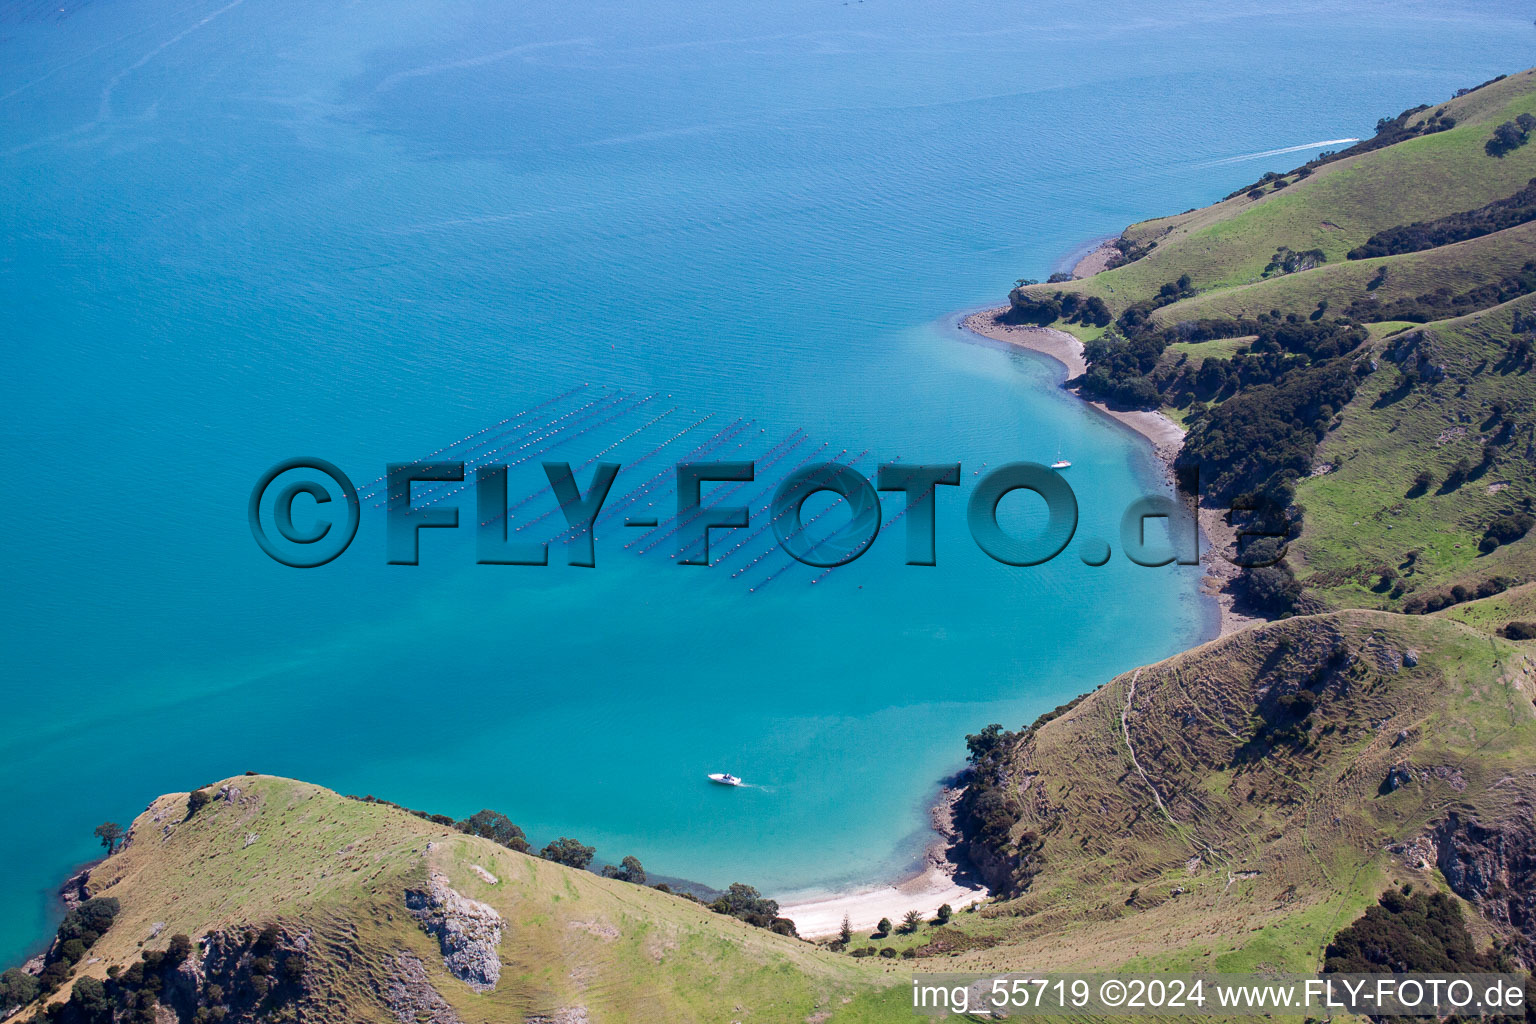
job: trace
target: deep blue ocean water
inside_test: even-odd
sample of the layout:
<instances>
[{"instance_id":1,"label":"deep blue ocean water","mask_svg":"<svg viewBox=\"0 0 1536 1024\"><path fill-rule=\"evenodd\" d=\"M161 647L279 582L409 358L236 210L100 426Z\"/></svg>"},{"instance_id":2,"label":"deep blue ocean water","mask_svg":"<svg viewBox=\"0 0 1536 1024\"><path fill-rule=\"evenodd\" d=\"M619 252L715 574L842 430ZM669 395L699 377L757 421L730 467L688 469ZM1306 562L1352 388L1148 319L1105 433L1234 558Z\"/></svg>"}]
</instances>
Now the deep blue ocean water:
<instances>
[{"instance_id":1,"label":"deep blue ocean water","mask_svg":"<svg viewBox=\"0 0 1536 1024\"><path fill-rule=\"evenodd\" d=\"M935 784L963 760L963 735L993 720L1015 727L1118 672L1189 646L1208 628L1194 569L1086 568L1072 553L1030 570L991 563L967 537L960 511L982 465L1069 454L1086 536L1115 538L1124 505L1160 485L1145 446L1054 389L1060 370L1036 357L963 341L951 313L999 300L1017 276L1043 277L1075 245L1143 217L1193 207L1309 156L1235 157L1369 132L1377 118L1530 63L1529 6L1503 2L1041 3L783 0L761 3L298 3L287 0L27 1L0 7L0 447L6 520L0 719L0 962L16 960L46 936L56 882L93 853L92 826L129 819L152 798L251 768L455 815L501 808L540 842L565 833L668 874L787 892L891 876L913 861ZM596 566L476 567L468 529L424 534L420 567L385 566L381 518L369 502L353 549L318 571L285 569L259 553L245 521L246 496L263 469L292 454L328 457L359 481L532 408L510 447L512 500L531 496L523 522L553 508L533 456L633 462L691 428L615 484L615 500L685 454L857 460L961 461L964 486L940 494L938 567L904 567L901 520L859 561L820 580L755 539L714 569L684 568L615 521L598 529ZM755 787L727 792L702 780L718 769L743 774ZM1009 498L1004 517L1027 526L1027 501ZM670 503L664 482L635 504Z\"/></svg>"}]
</instances>

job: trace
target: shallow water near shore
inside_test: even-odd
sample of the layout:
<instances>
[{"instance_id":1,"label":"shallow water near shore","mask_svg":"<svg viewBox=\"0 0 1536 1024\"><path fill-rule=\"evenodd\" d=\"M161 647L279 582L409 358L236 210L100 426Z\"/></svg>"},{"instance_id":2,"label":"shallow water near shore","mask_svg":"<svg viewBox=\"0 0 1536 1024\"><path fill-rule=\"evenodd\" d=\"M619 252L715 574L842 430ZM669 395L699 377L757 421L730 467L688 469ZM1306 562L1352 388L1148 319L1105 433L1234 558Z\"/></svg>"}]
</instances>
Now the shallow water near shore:
<instances>
[{"instance_id":1,"label":"shallow water near shore","mask_svg":"<svg viewBox=\"0 0 1536 1024\"><path fill-rule=\"evenodd\" d=\"M1177 3L1146 17L1143 5L782 2L750 6L378 2L332 9L285 1L115 5L66 1L0 13L0 208L4 447L13 471L0 485L12 521L1 638L0 794L20 840L0 846L0 962L13 962L46 937L54 889L105 818L127 823L154 795L257 769L459 817L486 806L505 811L538 842L571 834L614 861L631 852L657 873L785 891L828 890L895 877L920 859L935 782L962 764L965 734L995 720L1014 728L1117 673L1189 646L1207 627L1195 569L1083 566L1075 545L1049 565L1021 570L990 561L969 538L963 504L984 465L1067 454L1083 515L1077 538L1117 539L1120 510L1163 484L1144 444L1056 388L1057 366L1039 357L964 341L949 311L998 302L1017 276L1045 277L1062 255L1135 219L1196 206L1312 154L1225 163L1244 154L1369 132L1376 119L1526 64L1532 26L1519 3ZM353 549L323 569L296 571L268 561L251 540L244 504L261 471L289 455L320 454L363 481L526 410L526 437L569 414L562 445L507 448L582 463L599 453L631 466L612 493L629 496L679 457L778 459L739 498L758 497L790 465L821 452L871 473L876 461L962 462L962 487L939 494L938 567L905 566L900 502L868 555L829 575L791 564L761 535L713 570L676 566L665 535L600 526L596 566L479 567L469 529L424 534L420 567L385 566L382 521L370 508ZM543 487L535 460L512 472L514 501ZM733 791L703 781L724 769L753 784ZM668 508L665 485L635 499Z\"/></svg>"}]
</instances>

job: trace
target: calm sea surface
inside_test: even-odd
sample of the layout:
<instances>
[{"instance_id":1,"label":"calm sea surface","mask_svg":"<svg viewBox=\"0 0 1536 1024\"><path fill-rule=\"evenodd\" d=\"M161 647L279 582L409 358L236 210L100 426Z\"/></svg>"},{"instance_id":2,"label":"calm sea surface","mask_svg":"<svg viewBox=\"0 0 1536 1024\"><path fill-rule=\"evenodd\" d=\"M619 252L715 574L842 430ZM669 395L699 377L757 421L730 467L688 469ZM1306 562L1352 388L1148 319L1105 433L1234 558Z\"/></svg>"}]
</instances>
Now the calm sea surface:
<instances>
[{"instance_id":1,"label":"calm sea surface","mask_svg":"<svg viewBox=\"0 0 1536 1024\"><path fill-rule=\"evenodd\" d=\"M0 498L7 513L0 609L0 814L0 961L15 961L46 936L56 882L93 852L91 829L105 818L127 823L153 796L254 769L455 815L503 809L539 842L565 833L665 873L786 893L890 876L913 862L934 785L963 760L963 734L994 720L1015 727L1118 672L1189 646L1207 627L1193 569L1085 568L1075 551L1030 570L991 563L968 538L961 510L982 465L1067 454L1083 514L1078 536L1117 539L1120 510L1159 484L1144 446L1054 389L1060 371L1036 357L964 342L950 314L1000 299L1017 276L1043 277L1075 244L1145 216L1190 208L1311 154L1250 155L1369 132L1377 118L1530 63L1529 5L1503 2L957 2L781 0L759 3L299 3L292 0L14 0L0 8ZM716 536L716 569L679 567L675 535L600 524L595 569L570 568L556 544L548 568L474 566L471 495L425 490L464 509L465 530L425 532L420 567L385 566L382 515L369 500L354 547L323 570L295 571L268 560L252 542L244 507L257 476L288 455L322 455L360 482L496 424L454 452L508 462L522 538L557 534L539 459L624 461L611 501L664 516L674 500L663 470L682 458L759 458L759 481L719 492L753 508L753 527ZM937 568L903 566L903 503L887 495L882 537L862 560L824 577L772 550L761 506L785 469L832 456L871 474L877 460L962 462L962 487L940 494ZM723 769L755 785L730 792L702 780ZM1036 516L1022 495L1002 511L1020 529Z\"/></svg>"}]
</instances>

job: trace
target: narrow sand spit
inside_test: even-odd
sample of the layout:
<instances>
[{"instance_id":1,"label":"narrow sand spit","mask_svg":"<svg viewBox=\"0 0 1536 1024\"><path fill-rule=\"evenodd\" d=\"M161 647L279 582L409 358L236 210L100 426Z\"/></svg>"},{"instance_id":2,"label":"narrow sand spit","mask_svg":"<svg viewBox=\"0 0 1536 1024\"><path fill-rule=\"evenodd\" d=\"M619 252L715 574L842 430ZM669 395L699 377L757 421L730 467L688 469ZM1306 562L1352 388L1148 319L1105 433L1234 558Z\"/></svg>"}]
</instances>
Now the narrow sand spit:
<instances>
[{"instance_id":1,"label":"narrow sand spit","mask_svg":"<svg viewBox=\"0 0 1536 1024\"><path fill-rule=\"evenodd\" d=\"M1093 276L1107 269L1114 258L1120 256L1120 251L1114 244L1115 239L1111 238L1102 242L1075 264L1071 272L1074 278L1080 279Z\"/></svg>"}]
</instances>

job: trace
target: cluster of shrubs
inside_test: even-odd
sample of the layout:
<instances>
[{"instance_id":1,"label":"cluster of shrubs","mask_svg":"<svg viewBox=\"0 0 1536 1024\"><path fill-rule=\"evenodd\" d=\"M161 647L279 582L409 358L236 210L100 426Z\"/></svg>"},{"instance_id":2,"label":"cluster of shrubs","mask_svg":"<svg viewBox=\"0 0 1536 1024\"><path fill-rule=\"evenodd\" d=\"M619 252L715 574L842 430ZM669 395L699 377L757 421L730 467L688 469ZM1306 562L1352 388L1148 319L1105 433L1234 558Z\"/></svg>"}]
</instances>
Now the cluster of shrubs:
<instances>
[{"instance_id":1,"label":"cluster of shrubs","mask_svg":"<svg viewBox=\"0 0 1536 1024\"><path fill-rule=\"evenodd\" d=\"M1273 618L1314 613L1323 610L1321 603L1300 584L1289 565L1281 560L1283 552L1279 538L1261 537L1239 554L1246 566L1238 578L1236 589L1247 607ZM1299 533L1299 522L1287 522L1290 532Z\"/></svg>"},{"instance_id":2,"label":"cluster of shrubs","mask_svg":"<svg viewBox=\"0 0 1536 1024\"><path fill-rule=\"evenodd\" d=\"M1513 581L1506 577L1496 576L1479 582L1474 586L1457 584L1447 590L1426 594L1415 594L1404 602L1401 609L1407 615L1429 614L1462 603L1494 596L1507 590Z\"/></svg>"},{"instance_id":3,"label":"cluster of shrubs","mask_svg":"<svg viewBox=\"0 0 1536 1024\"><path fill-rule=\"evenodd\" d=\"M172 978L197 949L187 934L173 935L164 951L146 950L125 971L111 966L106 983L87 976L76 981L68 1001L48 1008L46 1019L57 1024L153 1024L168 1015L197 1024L215 1024L233 1016L239 1019L299 1020L295 999L302 991L308 961L300 950L284 948L282 931L274 924L259 931L252 929L215 964L208 964L208 974L199 987L172 984Z\"/></svg>"},{"instance_id":4,"label":"cluster of shrubs","mask_svg":"<svg viewBox=\"0 0 1536 1024\"><path fill-rule=\"evenodd\" d=\"M1536 639L1536 622L1522 621L1514 621L1505 625L1501 631L1501 635L1511 640L1531 640Z\"/></svg>"},{"instance_id":5,"label":"cluster of shrubs","mask_svg":"<svg viewBox=\"0 0 1536 1024\"><path fill-rule=\"evenodd\" d=\"M734 883L707 906L714 912L734 917L754 926L767 929L779 934L793 937L797 934L794 923L790 919L779 916L779 906L776 901L762 896L756 888L742 883Z\"/></svg>"},{"instance_id":6,"label":"cluster of shrubs","mask_svg":"<svg viewBox=\"0 0 1536 1024\"><path fill-rule=\"evenodd\" d=\"M885 958L895 958L898 954L894 947L877 948L873 945L850 948L854 938L848 917L845 915L839 936L829 944L829 948L836 952L846 951L854 957L866 957L878 955ZM917 910L910 910L904 915L900 927L894 927L889 918L881 918L869 939L876 940L888 938L893 932L910 935L917 933L925 922L922 913ZM953 908L947 903L938 907L933 924L941 928L949 923L954 913ZM909 959L917 957L920 953L914 948L906 948L899 953L901 957Z\"/></svg>"},{"instance_id":7,"label":"cluster of shrubs","mask_svg":"<svg viewBox=\"0 0 1536 1024\"><path fill-rule=\"evenodd\" d=\"M1047 297L1036 298L1016 290L1010 296L1010 309L1003 317L1005 322L1043 326L1061 320L1069 322L1102 327L1107 326L1113 321L1110 311L1101 298L1094 296L1083 296L1076 293L1058 291Z\"/></svg>"},{"instance_id":8,"label":"cluster of shrubs","mask_svg":"<svg viewBox=\"0 0 1536 1024\"><path fill-rule=\"evenodd\" d=\"M112 925L121 908L118 900L110 897L95 897L79 903L66 914L45 957L43 969L36 977L14 967L0 975L0 1019L7 1017L15 1010L42 996L47 996L59 990L68 979L76 964L85 958L86 953Z\"/></svg>"},{"instance_id":9,"label":"cluster of shrubs","mask_svg":"<svg viewBox=\"0 0 1536 1024\"><path fill-rule=\"evenodd\" d=\"M1495 952L1481 952L1469 931L1457 899L1441 892L1414 892L1410 884L1400 890L1390 889L1358 919L1338 933L1325 951L1324 973L1492 973L1506 969Z\"/></svg>"},{"instance_id":10,"label":"cluster of shrubs","mask_svg":"<svg viewBox=\"0 0 1536 1024\"><path fill-rule=\"evenodd\" d=\"M1287 275L1315 268L1327 262L1326 254L1320 249L1313 249L1302 251L1296 251L1281 245L1263 270L1262 276L1266 278L1279 275Z\"/></svg>"},{"instance_id":11,"label":"cluster of shrubs","mask_svg":"<svg viewBox=\"0 0 1536 1024\"><path fill-rule=\"evenodd\" d=\"M1489 523L1479 546L1482 553L1490 553L1501 545L1512 543L1524 537L1536 523L1536 519L1529 511L1517 511L1499 516Z\"/></svg>"},{"instance_id":12,"label":"cluster of shrubs","mask_svg":"<svg viewBox=\"0 0 1536 1024\"><path fill-rule=\"evenodd\" d=\"M1348 259L1355 260L1396 255L1426 250L1465 241L1526 223L1536 218L1536 179L1532 179L1527 186L1514 194L1469 211L1461 212L1434 219L1386 229L1371 236L1363 245L1351 250L1347 255Z\"/></svg>"},{"instance_id":13,"label":"cluster of shrubs","mask_svg":"<svg viewBox=\"0 0 1536 1024\"><path fill-rule=\"evenodd\" d=\"M165 950L146 950L125 970L111 965L106 982L88 975L76 980L66 1001L50 1005L40 1017L56 1024L110 1024L127 1021L137 1024L152 1024L163 1016L161 997L172 975L198 950L188 935L171 935ZM120 911L117 899L97 896L77 905L65 915L41 973L35 978L15 968L0 976L0 1013L9 1013L64 986L73 968L112 924ZM251 1009L274 993L294 993L303 981L306 962L301 951L280 949L283 932L274 925L260 931L250 929L243 938L247 949L236 949L232 960L243 965L237 999ZM181 1007L175 1015L202 1024L214 1024L230 1015L223 986L209 982L194 998L195 1006ZM285 1019L278 1006L266 1006L270 1019Z\"/></svg>"},{"instance_id":14,"label":"cluster of shrubs","mask_svg":"<svg viewBox=\"0 0 1536 1024\"><path fill-rule=\"evenodd\" d=\"M1372 295L1354 300L1344 313L1347 318L1364 322L1398 320L1422 323L1459 316L1505 302L1536 291L1536 262L1527 262L1520 270L1497 281L1488 283L1457 293L1444 286L1415 297L1403 297L1385 304Z\"/></svg>"},{"instance_id":15,"label":"cluster of shrubs","mask_svg":"<svg viewBox=\"0 0 1536 1024\"><path fill-rule=\"evenodd\" d=\"M965 788L956 806L956 824L976 863L999 863L1011 866L1008 877L989 876L987 882L994 888L1010 894L1023 890L1035 871L1028 856L1040 847L1041 839L1028 830L1015 840L1011 832L1021 814L1007 769L1007 755L1045 724L1070 710L1085 698L1084 694L1041 715L1027 728L1017 733L1006 730L998 723L992 723L976 733L966 736L968 769L965 774Z\"/></svg>"},{"instance_id":16,"label":"cluster of shrubs","mask_svg":"<svg viewBox=\"0 0 1536 1024\"><path fill-rule=\"evenodd\" d=\"M1110 243L1119 251L1119 256L1111 261L1110 268L1115 267L1139 260L1156 248L1156 241L1149 241L1144 244L1139 244L1123 236Z\"/></svg>"},{"instance_id":17,"label":"cluster of shrubs","mask_svg":"<svg viewBox=\"0 0 1536 1024\"><path fill-rule=\"evenodd\" d=\"M1495 129L1493 135L1485 144L1485 151L1491 156L1499 158L1525 145L1529 140L1531 132L1536 129L1536 117L1528 113L1522 113L1515 120L1503 122Z\"/></svg>"},{"instance_id":18,"label":"cluster of shrubs","mask_svg":"<svg viewBox=\"0 0 1536 1024\"><path fill-rule=\"evenodd\" d=\"M1241 495L1258 494L1282 505L1289 504L1288 492L1293 482L1309 473L1317 446L1335 416L1355 394L1357 375L1346 359L1335 359L1316 365L1302 365L1286 370L1276 379L1243 390L1191 420L1191 427L1174 465L1185 476L1198 471L1201 487L1213 500L1228 506Z\"/></svg>"},{"instance_id":19,"label":"cluster of shrubs","mask_svg":"<svg viewBox=\"0 0 1536 1024\"><path fill-rule=\"evenodd\" d=\"M1292 184L1289 175L1294 174L1298 182L1314 173L1310 166L1303 166L1285 174L1274 172L1266 172L1254 185L1249 187L1245 195L1251 200L1257 200L1267 194L1265 186L1269 186L1269 191L1277 191L1285 188ZM1232 198L1239 193L1234 193L1226 198Z\"/></svg>"}]
</instances>

